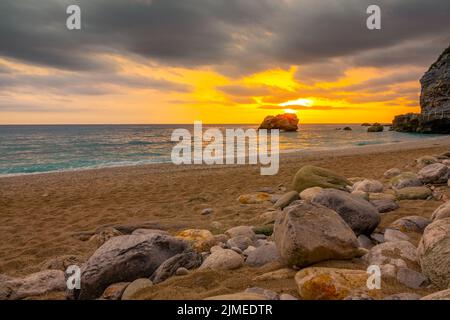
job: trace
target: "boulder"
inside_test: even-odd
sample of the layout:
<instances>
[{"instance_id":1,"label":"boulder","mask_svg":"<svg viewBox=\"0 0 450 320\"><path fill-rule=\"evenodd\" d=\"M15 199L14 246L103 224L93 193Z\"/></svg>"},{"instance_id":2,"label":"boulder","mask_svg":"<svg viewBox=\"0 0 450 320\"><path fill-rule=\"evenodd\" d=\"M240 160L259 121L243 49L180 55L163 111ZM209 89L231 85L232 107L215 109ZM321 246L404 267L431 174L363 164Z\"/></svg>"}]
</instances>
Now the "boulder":
<instances>
[{"instance_id":1,"label":"boulder","mask_svg":"<svg viewBox=\"0 0 450 320\"><path fill-rule=\"evenodd\" d=\"M423 273L430 279L433 284L442 289L450 288L450 218L445 218L436 220L426 227L418 248L418 253Z\"/></svg>"},{"instance_id":2,"label":"boulder","mask_svg":"<svg viewBox=\"0 0 450 320\"><path fill-rule=\"evenodd\" d=\"M352 229L356 235L363 234L370 235L380 222L380 215L377 209L369 202L357 196L352 195L343 191L331 189L325 189L313 198L312 203L323 205L337 212Z\"/></svg>"},{"instance_id":3,"label":"boulder","mask_svg":"<svg viewBox=\"0 0 450 320\"><path fill-rule=\"evenodd\" d=\"M132 281L138 278L149 277L164 261L177 254L184 252L189 248L189 244L184 240L164 235L156 234L148 234L146 235L127 235L115 237L109 240L98 249L94 253L84 265L81 269L81 281L82 285L80 290L73 293L75 298L84 299L93 299L99 297L106 287L113 283Z\"/></svg>"},{"instance_id":4,"label":"boulder","mask_svg":"<svg viewBox=\"0 0 450 320\"><path fill-rule=\"evenodd\" d=\"M450 168L443 164L439 163L435 163L427 166L420 170L418 174L419 177L423 183L442 184L447 182L450 177Z\"/></svg>"},{"instance_id":5,"label":"boulder","mask_svg":"<svg viewBox=\"0 0 450 320\"><path fill-rule=\"evenodd\" d=\"M242 256L234 251L229 249L222 249L213 252L205 259L203 263L200 267L200 269L225 270L231 270L239 268L243 265L244 260Z\"/></svg>"},{"instance_id":6,"label":"boulder","mask_svg":"<svg viewBox=\"0 0 450 320\"><path fill-rule=\"evenodd\" d=\"M428 219L420 216L407 216L398 219L393 222L390 226L390 228L396 229L401 231L404 232L412 232L423 233L424 230L426 226L432 221Z\"/></svg>"},{"instance_id":7,"label":"boulder","mask_svg":"<svg viewBox=\"0 0 450 320\"><path fill-rule=\"evenodd\" d=\"M177 254L165 261L157 268L150 278L154 284L159 283L171 277L176 274L177 270L181 268L192 269L198 268L202 263L202 258L200 254L192 250L188 250L182 253Z\"/></svg>"},{"instance_id":8,"label":"boulder","mask_svg":"<svg viewBox=\"0 0 450 320\"><path fill-rule=\"evenodd\" d=\"M135 298L136 296L140 291L150 287L153 286L153 282L146 278L141 278L135 280L128 285L124 291L122 295L121 300L131 300Z\"/></svg>"},{"instance_id":9,"label":"boulder","mask_svg":"<svg viewBox=\"0 0 450 320\"><path fill-rule=\"evenodd\" d=\"M23 278L2 277L3 279L0 283L0 300L16 300L40 295L55 291L64 291L66 288L66 281L64 272L60 270L45 270L27 276Z\"/></svg>"},{"instance_id":10,"label":"boulder","mask_svg":"<svg viewBox=\"0 0 450 320\"><path fill-rule=\"evenodd\" d=\"M260 124L259 129L268 129L266 130L278 129L284 131L298 131L298 124L299 120L295 114L287 113L283 113L285 114L281 114L274 116L269 116L265 117L262 123Z\"/></svg>"},{"instance_id":11,"label":"boulder","mask_svg":"<svg viewBox=\"0 0 450 320\"><path fill-rule=\"evenodd\" d=\"M417 289L424 286L428 284L428 279L421 273L406 267L399 267L397 271L397 273L396 277L397 281L412 289Z\"/></svg>"},{"instance_id":12,"label":"boulder","mask_svg":"<svg viewBox=\"0 0 450 320\"><path fill-rule=\"evenodd\" d=\"M425 200L432 196L432 191L427 187L423 186L420 186L416 187L406 187L396 191L396 196L398 200Z\"/></svg>"},{"instance_id":13,"label":"boulder","mask_svg":"<svg viewBox=\"0 0 450 320\"><path fill-rule=\"evenodd\" d=\"M342 300L350 295L361 293L368 293L370 292L367 287L367 282L369 275L366 271L360 270L353 270L332 268L311 267L300 270L295 277L295 281L297 285L300 298L306 300Z\"/></svg>"},{"instance_id":14,"label":"boulder","mask_svg":"<svg viewBox=\"0 0 450 320\"><path fill-rule=\"evenodd\" d=\"M347 186L351 185L351 182L345 178L330 170L310 165L306 165L299 169L294 177L293 182L294 189L299 193L306 189L313 187L332 188L336 189L345 190Z\"/></svg>"},{"instance_id":15,"label":"boulder","mask_svg":"<svg viewBox=\"0 0 450 320\"><path fill-rule=\"evenodd\" d=\"M392 187L393 188L398 190L407 187L423 186L421 181L417 175L411 172L404 172L390 179L390 183Z\"/></svg>"},{"instance_id":16,"label":"boulder","mask_svg":"<svg viewBox=\"0 0 450 320\"><path fill-rule=\"evenodd\" d=\"M291 191L286 193L279 199L277 201L274 205L274 207L278 209L282 209L287 206L292 202L299 199L299 193L296 191Z\"/></svg>"},{"instance_id":17,"label":"boulder","mask_svg":"<svg viewBox=\"0 0 450 320\"><path fill-rule=\"evenodd\" d=\"M359 246L361 247L369 250L374 246L372 242L367 236L363 235L359 235L357 239L358 241Z\"/></svg>"},{"instance_id":18,"label":"boulder","mask_svg":"<svg viewBox=\"0 0 450 320\"><path fill-rule=\"evenodd\" d=\"M307 266L320 261L335 259L350 259L358 255L358 243L355 235L348 226L336 212L320 205L308 203L303 201L297 201L295 205L292 205L285 208L276 221L273 236L279 253L282 259L287 265L301 267Z\"/></svg>"},{"instance_id":19,"label":"boulder","mask_svg":"<svg viewBox=\"0 0 450 320\"><path fill-rule=\"evenodd\" d=\"M274 242L268 242L258 247L254 250L249 253L246 260L246 264L252 267L259 267L269 263L281 262L281 258L279 254L276 246Z\"/></svg>"},{"instance_id":20,"label":"boulder","mask_svg":"<svg viewBox=\"0 0 450 320\"><path fill-rule=\"evenodd\" d=\"M447 201L436 209L433 213L431 219L432 217L432 220L444 219L445 218L450 218L450 201Z\"/></svg>"},{"instance_id":21,"label":"boulder","mask_svg":"<svg viewBox=\"0 0 450 320\"><path fill-rule=\"evenodd\" d=\"M380 193L382 192L384 188L382 183L376 180L372 180L367 179L360 181L356 182L353 186L353 191L361 191L369 193Z\"/></svg>"},{"instance_id":22,"label":"boulder","mask_svg":"<svg viewBox=\"0 0 450 320\"><path fill-rule=\"evenodd\" d=\"M253 231L254 231L257 237L268 236L272 235L273 231L273 227L275 219L274 219L272 223L270 223L263 225L253 227Z\"/></svg>"},{"instance_id":23,"label":"boulder","mask_svg":"<svg viewBox=\"0 0 450 320\"><path fill-rule=\"evenodd\" d=\"M216 240L212 233L208 230L200 229L189 229L179 232L176 236L177 238L185 240L190 243L195 250L199 252L208 251L212 246L216 244Z\"/></svg>"}]
</instances>

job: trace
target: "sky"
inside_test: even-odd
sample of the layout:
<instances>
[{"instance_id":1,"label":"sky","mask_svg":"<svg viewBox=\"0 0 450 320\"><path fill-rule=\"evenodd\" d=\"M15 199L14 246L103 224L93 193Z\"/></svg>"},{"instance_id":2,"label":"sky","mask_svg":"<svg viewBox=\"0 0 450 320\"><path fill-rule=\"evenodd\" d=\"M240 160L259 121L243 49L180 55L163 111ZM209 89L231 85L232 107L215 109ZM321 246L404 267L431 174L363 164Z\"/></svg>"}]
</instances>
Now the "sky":
<instances>
[{"instance_id":1,"label":"sky","mask_svg":"<svg viewBox=\"0 0 450 320\"><path fill-rule=\"evenodd\" d=\"M208 123L258 123L267 115L296 111L301 123L335 123L390 122L396 114L419 111L420 77L450 43L450 0L151 0L1 0L0 5L0 124L193 123L196 119ZM81 7L81 30L67 30L66 25L66 7L73 4ZM381 30L370 30L366 28L367 8L371 3L381 7Z\"/></svg>"}]
</instances>

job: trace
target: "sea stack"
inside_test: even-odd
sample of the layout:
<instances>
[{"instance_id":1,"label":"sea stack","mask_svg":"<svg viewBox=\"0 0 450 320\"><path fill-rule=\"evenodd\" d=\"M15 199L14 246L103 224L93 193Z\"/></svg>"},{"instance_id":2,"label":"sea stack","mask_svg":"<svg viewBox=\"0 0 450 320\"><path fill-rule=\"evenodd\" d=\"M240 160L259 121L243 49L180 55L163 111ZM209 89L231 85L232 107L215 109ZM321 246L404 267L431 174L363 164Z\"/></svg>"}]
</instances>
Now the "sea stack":
<instances>
[{"instance_id":1,"label":"sea stack","mask_svg":"<svg viewBox=\"0 0 450 320\"><path fill-rule=\"evenodd\" d=\"M298 125L299 119L295 114L289 113L285 113L274 116L269 116L265 117L265 118L261 124L258 129L265 129L269 130L274 129L278 129L284 131L298 131Z\"/></svg>"},{"instance_id":2,"label":"sea stack","mask_svg":"<svg viewBox=\"0 0 450 320\"><path fill-rule=\"evenodd\" d=\"M420 98L421 114L416 114L412 113L396 116L393 121L393 130L403 132L436 133L450 133L450 45L430 67L420 80L421 86L421 94Z\"/></svg>"}]
</instances>

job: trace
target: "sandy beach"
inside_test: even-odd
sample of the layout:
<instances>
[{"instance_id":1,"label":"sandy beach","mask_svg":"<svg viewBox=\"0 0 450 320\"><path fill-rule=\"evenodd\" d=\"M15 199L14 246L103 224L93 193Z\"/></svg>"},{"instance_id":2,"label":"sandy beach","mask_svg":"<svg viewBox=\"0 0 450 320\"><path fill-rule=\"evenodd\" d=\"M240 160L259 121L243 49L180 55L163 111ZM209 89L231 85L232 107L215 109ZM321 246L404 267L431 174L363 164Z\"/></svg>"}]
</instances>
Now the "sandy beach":
<instances>
[{"instance_id":1,"label":"sandy beach","mask_svg":"<svg viewBox=\"0 0 450 320\"><path fill-rule=\"evenodd\" d=\"M59 256L74 255L84 262L99 247L94 241L85 241L91 233L105 226L140 226L166 230L172 233L189 228L202 228L212 230L211 224L214 220L220 223L220 228L212 232L219 233L233 226L258 224L257 217L272 205L267 203L250 205L240 204L236 199L242 194L255 192L267 187L291 189L292 178L298 169L307 164L311 164L333 170L346 177L362 177L383 180L383 173L393 167L416 172L415 160L421 156L441 153L450 147L450 137L418 142L372 146L330 151L282 154L279 174L272 176L260 176L258 166L196 166L152 165L30 175L0 178L0 273L12 276L22 276L41 270L46 261ZM218 294L235 292L259 284L252 278L278 267L276 265L255 269L245 267L235 271L226 272L212 271L197 271L181 279L171 279L153 287L143 298L169 298L196 299ZM403 200L398 209L382 218L379 229L402 216L417 215L428 217L443 202L434 200ZM294 280L264 281L264 287L297 295ZM320 265L336 265L359 269L358 264L351 261L330 261ZM201 210L213 207L214 213L202 216ZM441 192L450 197L449 187L439 187ZM416 244L421 237L412 235Z\"/></svg>"}]
</instances>

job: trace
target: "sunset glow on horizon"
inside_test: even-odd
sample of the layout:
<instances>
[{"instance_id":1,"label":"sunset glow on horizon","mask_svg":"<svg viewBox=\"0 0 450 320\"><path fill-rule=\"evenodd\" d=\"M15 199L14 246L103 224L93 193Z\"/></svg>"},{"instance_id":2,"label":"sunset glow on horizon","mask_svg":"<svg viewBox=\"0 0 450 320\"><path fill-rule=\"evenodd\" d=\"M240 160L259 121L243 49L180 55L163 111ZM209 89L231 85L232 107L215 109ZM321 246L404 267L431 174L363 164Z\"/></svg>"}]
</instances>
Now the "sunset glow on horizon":
<instances>
[{"instance_id":1,"label":"sunset glow on horizon","mask_svg":"<svg viewBox=\"0 0 450 320\"><path fill-rule=\"evenodd\" d=\"M28 16L21 26L12 19L6 21L8 34L0 35L0 124L125 124L192 123L195 119L208 123L260 123L265 116L286 112L296 113L301 123L339 123L390 122L395 115L419 111L420 78L448 42L447 28L441 34L432 28L428 31L420 27L422 37L416 36L418 26L403 19L396 20L378 33L365 29L365 5L348 5L345 13L336 2L322 7L314 1L257 1L237 2L225 13L216 11L217 7L207 1L200 13L191 1L156 0L123 2L112 0L110 6L95 11L102 1L80 1L81 8L90 21L78 32L68 31L59 21L65 18L57 15L65 12L62 4L55 0L43 0L41 7L32 1L24 0L24 5L13 2L1 9L5 16ZM408 5L407 1L385 4L401 16L400 6ZM429 18L435 24L447 24L445 17L436 16L434 11ZM335 17L339 23L327 26L322 19L323 15ZM30 39L26 49L15 44L17 38ZM134 14L138 14L139 20L121 21ZM171 19L155 19L164 14ZM309 30L307 36L297 30ZM124 23L112 24L114 18Z\"/></svg>"}]
</instances>

